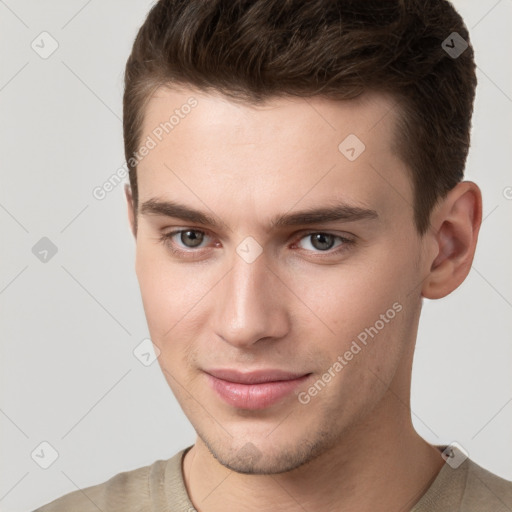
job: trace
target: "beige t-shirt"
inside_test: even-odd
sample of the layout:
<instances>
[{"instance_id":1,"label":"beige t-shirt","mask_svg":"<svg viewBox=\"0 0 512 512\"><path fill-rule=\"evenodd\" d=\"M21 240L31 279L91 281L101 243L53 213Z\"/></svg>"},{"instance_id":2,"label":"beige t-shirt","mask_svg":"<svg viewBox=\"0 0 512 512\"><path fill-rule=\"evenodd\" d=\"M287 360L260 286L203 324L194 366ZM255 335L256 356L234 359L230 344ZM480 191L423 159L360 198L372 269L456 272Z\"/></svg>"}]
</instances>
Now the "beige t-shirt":
<instances>
[{"instance_id":1,"label":"beige t-shirt","mask_svg":"<svg viewBox=\"0 0 512 512\"><path fill-rule=\"evenodd\" d=\"M150 465L115 475L106 482L69 493L38 509L35 512L196 512L187 493L182 474L182 457L192 447L188 447L167 460L159 460ZM512 512L512 482L503 479L486 470L467 458L455 469L449 464L445 464L427 491L409 512ZM455 455L460 456L461 452L454 446ZM442 452L447 446L435 446Z\"/></svg>"}]
</instances>

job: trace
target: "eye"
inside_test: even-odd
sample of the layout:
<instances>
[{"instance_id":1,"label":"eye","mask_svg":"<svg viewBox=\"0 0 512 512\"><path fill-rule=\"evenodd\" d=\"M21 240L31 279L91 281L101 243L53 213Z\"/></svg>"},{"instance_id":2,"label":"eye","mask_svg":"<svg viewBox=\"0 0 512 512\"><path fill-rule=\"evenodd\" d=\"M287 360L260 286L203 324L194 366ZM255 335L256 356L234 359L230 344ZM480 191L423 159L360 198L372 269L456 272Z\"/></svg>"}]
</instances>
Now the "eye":
<instances>
[{"instance_id":1,"label":"eye","mask_svg":"<svg viewBox=\"0 0 512 512\"><path fill-rule=\"evenodd\" d=\"M297 244L300 247L307 250L312 250L315 252L326 252L336 247L343 246L342 249L349 245L354 243L354 241L342 236L329 233L319 232L311 232L303 236ZM306 247L302 245L306 240ZM335 240L339 241L337 245ZM333 251L334 253L339 251Z\"/></svg>"},{"instance_id":2,"label":"eye","mask_svg":"<svg viewBox=\"0 0 512 512\"><path fill-rule=\"evenodd\" d=\"M183 230L173 234L181 235L178 238L180 242L184 244L188 248L195 248L199 246L206 236L205 233L197 230Z\"/></svg>"},{"instance_id":3,"label":"eye","mask_svg":"<svg viewBox=\"0 0 512 512\"><path fill-rule=\"evenodd\" d=\"M209 238L204 231L193 229L185 229L183 230L178 230L162 234L161 241L170 249L174 252L180 253L181 252L187 252L188 249L202 248L199 247L204 240Z\"/></svg>"},{"instance_id":4,"label":"eye","mask_svg":"<svg viewBox=\"0 0 512 512\"><path fill-rule=\"evenodd\" d=\"M208 242L211 237L201 230L195 229L183 229L161 234L160 240L165 246L169 250L175 255L179 257L190 258L196 258L205 253L202 249L208 249L206 244L202 245L204 241ZM355 244L355 240L339 235L323 232L310 232L305 234L296 242L293 245L307 252L319 255L333 256L341 253L347 250Z\"/></svg>"}]
</instances>

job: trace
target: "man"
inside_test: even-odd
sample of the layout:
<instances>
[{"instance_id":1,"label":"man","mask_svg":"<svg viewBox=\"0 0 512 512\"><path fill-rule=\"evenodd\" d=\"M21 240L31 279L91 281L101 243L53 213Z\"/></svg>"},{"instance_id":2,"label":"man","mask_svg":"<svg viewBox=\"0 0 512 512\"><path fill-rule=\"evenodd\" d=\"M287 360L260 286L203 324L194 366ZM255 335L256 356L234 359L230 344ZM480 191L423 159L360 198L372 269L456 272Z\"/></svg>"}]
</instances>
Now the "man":
<instances>
[{"instance_id":1,"label":"man","mask_svg":"<svg viewBox=\"0 0 512 512\"><path fill-rule=\"evenodd\" d=\"M113 476L109 481L66 495L38 511L260 511L512 511L512 484L472 462L460 446L431 446L414 431L410 412L411 369L422 300L442 298L460 286L470 271L481 221L481 195L477 184L463 180L476 82L472 48L462 20L447 1L396 1L162 0L153 7L136 38L126 69L124 104L124 139L131 186L126 191L130 224L136 241L136 268L148 325L163 374L197 433L197 442L166 461Z\"/></svg>"}]
</instances>

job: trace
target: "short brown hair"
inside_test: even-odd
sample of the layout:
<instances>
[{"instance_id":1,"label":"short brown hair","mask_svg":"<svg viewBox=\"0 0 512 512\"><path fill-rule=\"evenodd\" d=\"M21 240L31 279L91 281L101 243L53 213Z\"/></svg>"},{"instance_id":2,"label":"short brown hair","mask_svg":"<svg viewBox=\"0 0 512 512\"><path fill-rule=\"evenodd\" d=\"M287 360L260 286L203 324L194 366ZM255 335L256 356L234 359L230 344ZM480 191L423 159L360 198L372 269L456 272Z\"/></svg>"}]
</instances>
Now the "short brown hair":
<instances>
[{"instance_id":1,"label":"short brown hair","mask_svg":"<svg viewBox=\"0 0 512 512\"><path fill-rule=\"evenodd\" d=\"M470 140L470 132L476 83L474 56L463 20L447 0L160 0L153 6L138 33L126 66L123 105L124 144L135 210L138 203L136 163L132 157L140 142L145 106L153 92L160 86L189 86L205 92L217 91L236 101L258 104L276 96L290 95L302 97L317 95L336 100L351 99L368 90L390 93L397 101L397 122L396 146L400 156L411 170L414 189L414 220L420 234L427 232L431 210L437 202L462 179ZM443 49L443 44L455 31L469 46L456 58Z\"/></svg>"}]
</instances>

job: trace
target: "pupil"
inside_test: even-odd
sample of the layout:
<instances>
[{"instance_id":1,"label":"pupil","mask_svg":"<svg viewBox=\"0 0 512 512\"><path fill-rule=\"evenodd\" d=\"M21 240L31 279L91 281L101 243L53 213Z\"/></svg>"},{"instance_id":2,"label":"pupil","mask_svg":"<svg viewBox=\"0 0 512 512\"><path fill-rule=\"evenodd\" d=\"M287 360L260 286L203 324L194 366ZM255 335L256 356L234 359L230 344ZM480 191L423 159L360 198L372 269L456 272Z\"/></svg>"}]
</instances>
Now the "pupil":
<instances>
[{"instance_id":1,"label":"pupil","mask_svg":"<svg viewBox=\"0 0 512 512\"><path fill-rule=\"evenodd\" d=\"M196 231L189 230L181 233L181 240L186 246L193 247L200 245L203 239L203 235ZM188 241L183 237L187 237L189 239ZM187 242L191 241L191 243Z\"/></svg>"},{"instance_id":2,"label":"pupil","mask_svg":"<svg viewBox=\"0 0 512 512\"><path fill-rule=\"evenodd\" d=\"M328 234L319 233L312 235L312 245L316 248L320 250L327 250L332 248L333 242L333 236Z\"/></svg>"}]
</instances>

